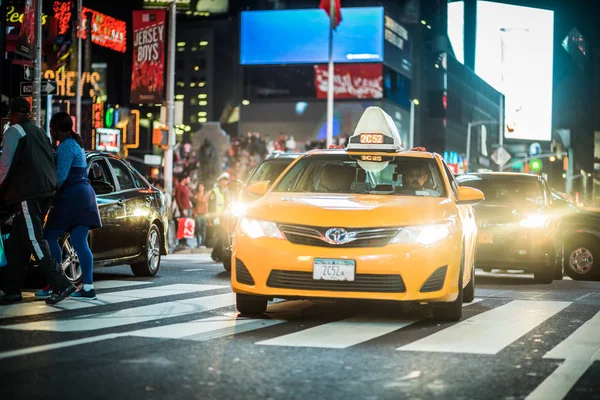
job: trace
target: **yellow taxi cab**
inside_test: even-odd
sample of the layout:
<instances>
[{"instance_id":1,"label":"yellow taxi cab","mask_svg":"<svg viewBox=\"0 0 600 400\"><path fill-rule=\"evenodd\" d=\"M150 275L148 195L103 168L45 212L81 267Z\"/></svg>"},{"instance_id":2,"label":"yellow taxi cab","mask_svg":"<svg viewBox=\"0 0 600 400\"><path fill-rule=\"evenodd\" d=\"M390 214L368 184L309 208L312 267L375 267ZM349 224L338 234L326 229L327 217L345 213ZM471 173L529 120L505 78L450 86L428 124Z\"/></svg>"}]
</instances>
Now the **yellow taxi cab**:
<instances>
[{"instance_id":1,"label":"yellow taxi cab","mask_svg":"<svg viewBox=\"0 0 600 400\"><path fill-rule=\"evenodd\" d=\"M274 183L258 182L248 187L249 191L264 196L249 207L237 226L233 240L232 287L237 297L237 308L242 314L251 315L265 312L269 301L275 298L318 298L408 301L432 304L434 319L453 321L462 318L462 303L472 301L474 297L474 261L477 230L471 205L483 200L483 193L477 189L459 186L443 159L437 154L424 151L409 151L402 148L397 128L390 117L378 107L369 107L362 116L346 148L310 151L296 159Z\"/></svg>"}]
</instances>

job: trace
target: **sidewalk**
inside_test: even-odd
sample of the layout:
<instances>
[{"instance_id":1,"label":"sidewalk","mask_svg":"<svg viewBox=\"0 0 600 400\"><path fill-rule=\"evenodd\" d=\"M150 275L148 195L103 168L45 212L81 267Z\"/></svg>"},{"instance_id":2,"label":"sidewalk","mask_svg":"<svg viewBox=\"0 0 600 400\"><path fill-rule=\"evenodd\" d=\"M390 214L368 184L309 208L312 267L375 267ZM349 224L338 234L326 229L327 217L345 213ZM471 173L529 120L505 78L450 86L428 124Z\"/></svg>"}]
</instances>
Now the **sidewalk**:
<instances>
[{"instance_id":1,"label":"sidewalk","mask_svg":"<svg viewBox=\"0 0 600 400\"><path fill-rule=\"evenodd\" d=\"M169 254L208 254L212 253L212 248L182 248L172 247L170 248L169 249Z\"/></svg>"}]
</instances>

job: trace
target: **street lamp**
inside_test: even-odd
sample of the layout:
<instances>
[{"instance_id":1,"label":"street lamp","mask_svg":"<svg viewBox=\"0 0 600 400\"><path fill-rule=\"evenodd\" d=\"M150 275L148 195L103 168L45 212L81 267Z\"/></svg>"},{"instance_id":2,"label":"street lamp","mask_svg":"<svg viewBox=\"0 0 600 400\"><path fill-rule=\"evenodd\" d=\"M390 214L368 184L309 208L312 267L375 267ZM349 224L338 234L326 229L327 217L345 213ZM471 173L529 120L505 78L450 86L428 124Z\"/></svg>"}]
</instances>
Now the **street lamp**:
<instances>
[{"instance_id":1,"label":"street lamp","mask_svg":"<svg viewBox=\"0 0 600 400\"><path fill-rule=\"evenodd\" d=\"M467 164L466 170L467 174L469 172L470 160L471 137L471 133L472 127L477 126L488 124L497 124L498 122L499 121L489 120L480 120L478 121L472 121L468 123L467 134L466 156Z\"/></svg>"},{"instance_id":2,"label":"street lamp","mask_svg":"<svg viewBox=\"0 0 600 400\"><path fill-rule=\"evenodd\" d=\"M415 122L414 124L415 114L415 106L418 106L420 103L418 99L411 99L410 102L410 118L409 139L409 144L408 148L411 149L414 147L414 130Z\"/></svg>"}]
</instances>

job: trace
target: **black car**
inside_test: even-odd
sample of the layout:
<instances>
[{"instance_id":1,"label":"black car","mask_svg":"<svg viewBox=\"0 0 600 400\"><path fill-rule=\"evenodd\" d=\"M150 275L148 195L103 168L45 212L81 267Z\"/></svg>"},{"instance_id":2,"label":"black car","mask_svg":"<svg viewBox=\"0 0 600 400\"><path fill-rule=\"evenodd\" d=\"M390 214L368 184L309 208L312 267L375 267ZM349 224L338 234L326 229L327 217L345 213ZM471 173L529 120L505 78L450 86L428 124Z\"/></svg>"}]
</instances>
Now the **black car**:
<instances>
[{"instance_id":1,"label":"black car","mask_svg":"<svg viewBox=\"0 0 600 400\"><path fill-rule=\"evenodd\" d=\"M557 233L558 220L552 206L552 197L550 188L544 179L536 175L509 173L479 173L462 175L457 178L461 186L475 187L484 193L486 200L474 206L476 220L478 225L478 239L476 261L476 267L488 271L493 269L518 270L534 273L535 280L541 283L551 283L555 277L563 276L558 262L560 255L557 244Z\"/></svg>"},{"instance_id":2,"label":"black car","mask_svg":"<svg viewBox=\"0 0 600 400\"><path fill-rule=\"evenodd\" d=\"M151 186L145 178L126 161L112 154L97 152L87 152L86 156L88 164L88 176L96 193L96 197L103 226L90 232L89 242L94 258L94 267L129 264L134 275L142 277L155 276L160 266L161 256L167 254L166 230L168 226L166 209L162 192ZM60 239L63 252L63 261L61 267L66 277L73 283L78 283L83 279L77 256L70 243L68 233ZM10 228L10 218L4 220L3 232ZM35 280L36 272L29 279Z\"/></svg>"},{"instance_id":3,"label":"black car","mask_svg":"<svg viewBox=\"0 0 600 400\"><path fill-rule=\"evenodd\" d=\"M258 200L258 197L244 190L244 188L256 182L267 181L274 182L289 165L301 155L300 153L291 153L275 152L266 156L256 168L251 173L245 184L240 181L236 181L230 182L229 187L232 196L232 200L228 210L228 216L226 224L227 234L228 239L223 252L223 263L226 271L231 271L231 259L232 255L231 250L233 233L239 217L249 203Z\"/></svg>"},{"instance_id":4,"label":"black car","mask_svg":"<svg viewBox=\"0 0 600 400\"><path fill-rule=\"evenodd\" d=\"M560 216L558 235L559 244L562 255L564 272L571 278L575 280L600 280L600 213L579 209L570 201L558 193L552 192L553 204Z\"/></svg>"}]
</instances>

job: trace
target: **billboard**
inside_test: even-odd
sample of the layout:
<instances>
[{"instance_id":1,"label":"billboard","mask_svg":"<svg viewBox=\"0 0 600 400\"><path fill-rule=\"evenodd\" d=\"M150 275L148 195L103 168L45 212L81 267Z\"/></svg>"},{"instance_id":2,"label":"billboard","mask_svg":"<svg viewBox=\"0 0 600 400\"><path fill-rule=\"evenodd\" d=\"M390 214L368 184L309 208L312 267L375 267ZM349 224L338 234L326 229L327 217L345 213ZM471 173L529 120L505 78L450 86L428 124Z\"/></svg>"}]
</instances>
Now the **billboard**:
<instances>
[{"instance_id":1,"label":"billboard","mask_svg":"<svg viewBox=\"0 0 600 400\"><path fill-rule=\"evenodd\" d=\"M178 12L193 13L191 14L206 13L213 14L226 13L228 10L229 0L175 0L176 6ZM166 9L172 1L170 0L143 0L143 5L144 9Z\"/></svg>"},{"instance_id":2,"label":"billboard","mask_svg":"<svg viewBox=\"0 0 600 400\"><path fill-rule=\"evenodd\" d=\"M23 15L23 19L17 40L16 49L16 53L30 59L33 59L35 55L34 46L36 32L35 31L35 14L38 0L25 0L25 9Z\"/></svg>"},{"instance_id":3,"label":"billboard","mask_svg":"<svg viewBox=\"0 0 600 400\"><path fill-rule=\"evenodd\" d=\"M246 65L292 64L325 63L329 62L329 17L320 9L254 11L242 12L241 25L241 40L240 63ZM383 62L384 34L384 9L380 7L360 7L358 8L341 8L343 21L333 33L333 58L336 63Z\"/></svg>"},{"instance_id":4,"label":"billboard","mask_svg":"<svg viewBox=\"0 0 600 400\"><path fill-rule=\"evenodd\" d=\"M375 99L383 97L383 87L382 64L378 63L374 64L364 63L366 64L338 64L334 66L334 97L338 99L365 99L370 98ZM315 77L316 97L319 99L326 99L328 88L328 65L314 65Z\"/></svg>"},{"instance_id":5,"label":"billboard","mask_svg":"<svg viewBox=\"0 0 600 400\"><path fill-rule=\"evenodd\" d=\"M131 102L140 104L155 103L159 103L163 101L164 78L164 56L166 27L165 22L167 13L163 10L156 10L154 11L133 11L133 57L131 91Z\"/></svg>"},{"instance_id":6,"label":"billboard","mask_svg":"<svg viewBox=\"0 0 600 400\"><path fill-rule=\"evenodd\" d=\"M505 137L509 139L519 139L541 141L551 141L552 123L554 11L483 1L479 1L477 7L477 23L475 73L500 92L505 95Z\"/></svg>"},{"instance_id":7,"label":"billboard","mask_svg":"<svg viewBox=\"0 0 600 400\"><path fill-rule=\"evenodd\" d=\"M95 150L100 151L104 151L117 153L120 152L121 146L121 129L103 128L96 129L95 137L96 139Z\"/></svg>"}]
</instances>

